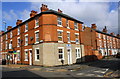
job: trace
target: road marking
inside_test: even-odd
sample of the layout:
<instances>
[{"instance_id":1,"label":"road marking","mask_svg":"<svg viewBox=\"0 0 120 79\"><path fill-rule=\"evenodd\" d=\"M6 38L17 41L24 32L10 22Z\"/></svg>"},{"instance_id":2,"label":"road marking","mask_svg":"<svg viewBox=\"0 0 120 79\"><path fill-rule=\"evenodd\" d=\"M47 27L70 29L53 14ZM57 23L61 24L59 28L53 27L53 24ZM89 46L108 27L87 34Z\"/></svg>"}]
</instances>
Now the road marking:
<instances>
[{"instance_id":1,"label":"road marking","mask_svg":"<svg viewBox=\"0 0 120 79\"><path fill-rule=\"evenodd\" d=\"M102 74L106 73L109 69L100 69L102 70L97 70L93 72L99 73L103 73Z\"/></svg>"}]
</instances>

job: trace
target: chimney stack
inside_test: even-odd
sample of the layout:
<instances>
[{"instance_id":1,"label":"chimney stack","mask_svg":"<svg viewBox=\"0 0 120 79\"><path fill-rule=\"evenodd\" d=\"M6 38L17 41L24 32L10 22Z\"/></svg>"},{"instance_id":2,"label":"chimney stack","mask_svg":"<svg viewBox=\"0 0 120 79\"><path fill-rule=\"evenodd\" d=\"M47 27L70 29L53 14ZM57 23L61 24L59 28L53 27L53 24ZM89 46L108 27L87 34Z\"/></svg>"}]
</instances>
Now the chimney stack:
<instances>
[{"instance_id":1,"label":"chimney stack","mask_svg":"<svg viewBox=\"0 0 120 79\"><path fill-rule=\"evenodd\" d=\"M107 29L105 25L105 29L104 27L103 32L107 33Z\"/></svg>"},{"instance_id":2,"label":"chimney stack","mask_svg":"<svg viewBox=\"0 0 120 79\"><path fill-rule=\"evenodd\" d=\"M42 12L49 10L47 7L47 5L43 4L42 5L41 9L40 7L41 11Z\"/></svg>"},{"instance_id":3,"label":"chimney stack","mask_svg":"<svg viewBox=\"0 0 120 79\"><path fill-rule=\"evenodd\" d=\"M37 15L37 11L32 10L30 14L30 17L35 17L33 16Z\"/></svg>"},{"instance_id":4,"label":"chimney stack","mask_svg":"<svg viewBox=\"0 0 120 79\"><path fill-rule=\"evenodd\" d=\"M114 36L114 32L110 33L110 34Z\"/></svg>"},{"instance_id":5,"label":"chimney stack","mask_svg":"<svg viewBox=\"0 0 120 79\"><path fill-rule=\"evenodd\" d=\"M96 24L90 24L93 26L90 28L94 29L98 29L97 28Z\"/></svg>"},{"instance_id":6,"label":"chimney stack","mask_svg":"<svg viewBox=\"0 0 120 79\"><path fill-rule=\"evenodd\" d=\"M120 38L120 34L115 35Z\"/></svg>"},{"instance_id":7,"label":"chimney stack","mask_svg":"<svg viewBox=\"0 0 120 79\"><path fill-rule=\"evenodd\" d=\"M22 23L22 20L17 20L16 25L18 25Z\"/></svg>"},{"instance_id":8,"label":"chimney stack","mask_svg":"<svg viewBox=\"0 0 120 79\"><path fill-rule=\"evenodd\" d=\"M7 29L7 31L13 28L11 27L13 26L8 26Z\"/></svg>"},{"instance_id":9,"label":"chimney stack","mask_svg":"<svg viewBox=\"0 0 120 79\"><path fill-rule=\"evenodd\" d=\"M62 10L58 9L58 12L62 13Z\"/></svg>"}]
</instances>

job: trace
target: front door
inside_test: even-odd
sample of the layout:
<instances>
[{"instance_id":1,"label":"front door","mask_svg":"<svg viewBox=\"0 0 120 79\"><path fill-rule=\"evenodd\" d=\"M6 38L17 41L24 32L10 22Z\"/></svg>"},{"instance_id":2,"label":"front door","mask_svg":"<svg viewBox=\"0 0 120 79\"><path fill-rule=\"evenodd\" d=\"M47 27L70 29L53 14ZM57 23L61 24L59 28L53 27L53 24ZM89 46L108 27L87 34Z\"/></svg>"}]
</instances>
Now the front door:
<instances>
[{"instance_id":1,"label":"front door","mask_svg":"<svg viewBox=\"0 0 120 79\"><path fill-rule=\"evenodd\" d=\"M71 49L67 49L68 57L68 64L72 64L72 60Z\"/></svg>"},{"instance_id":2,"label":"front door","mask_svg":"<svg viewBox=\"0 0 120 79\"><path fill-rule=\"evenodd\" d=\"M29 65L32 65L32 50L28 51L30 52L29 56L30 54L29 59Z\"/></svg>"}]
</instances>

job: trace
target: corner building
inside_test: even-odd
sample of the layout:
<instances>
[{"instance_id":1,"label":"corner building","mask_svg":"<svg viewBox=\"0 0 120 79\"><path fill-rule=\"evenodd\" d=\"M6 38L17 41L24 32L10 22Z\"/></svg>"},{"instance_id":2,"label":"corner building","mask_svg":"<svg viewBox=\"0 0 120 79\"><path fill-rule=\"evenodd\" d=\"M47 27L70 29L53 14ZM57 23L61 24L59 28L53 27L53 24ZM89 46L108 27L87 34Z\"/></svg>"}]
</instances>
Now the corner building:
<instances>
[{"instance_id":1,"label":"corner building","mask_svg":"<svg viewBox=\"0 0 120 79\"><path fill-rule=\"evenodd\" d=\"M2 37L2 51L3 59L7 59L9 54L10 58L10 63L26 64L33 65L51 66L78 63L82 61L84 61L85 60L80 58L84 57L84 45L80 44L81 40L80 41L81 37L80 34L82 30L82 26L83 22L77 20L65 14L64 15L60 9L57 10L59 11L49 10L47 6L47 5L42 4L41 11L38 15L36 11L31 11L29 19L23 22L21 21L23 20L17 20L16 25L16 27L12 28L12 26L8 26L7 31L8 32L3 33L1 39ZM11 54L11 51L15 51L17 53L12 52ZM16 60L17 57L17 62Z\"/></svg>"}]
</instances>

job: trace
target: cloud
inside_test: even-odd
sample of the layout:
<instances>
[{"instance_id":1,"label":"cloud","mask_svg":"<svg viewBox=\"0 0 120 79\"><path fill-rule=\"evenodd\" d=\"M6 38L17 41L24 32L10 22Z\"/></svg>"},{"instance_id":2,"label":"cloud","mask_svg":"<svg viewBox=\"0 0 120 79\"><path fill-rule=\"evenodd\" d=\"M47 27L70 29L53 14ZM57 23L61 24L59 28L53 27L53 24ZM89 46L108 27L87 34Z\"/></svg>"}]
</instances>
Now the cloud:
<instances>
[{"instance_id":1,"label":"cloud","mask_svg":"<svg viewBox=\"0 0 120 79\"><path fill-rule=\"evenodd\" d=\"M63 2L65 3L61 2L44 2L44 4L47 4L50 9L53 8L51 9L57 10L59 7L63 12L64 13L73 17L79 20L84 22L87 26L91 26L92 23L96 23L98 27L99 30L101 30L105 27L103 26L107 26L108 30L108 32L113 32L118 33L118 11L116 10L118 9L109 11L110 7L109 3L107 2L89 2L91 3L87 2ZM34 2L32 2L31 8L36 10L40 10L37 8L40 8L42 2L38 3Z\"/></svg>"}]
</instances>

